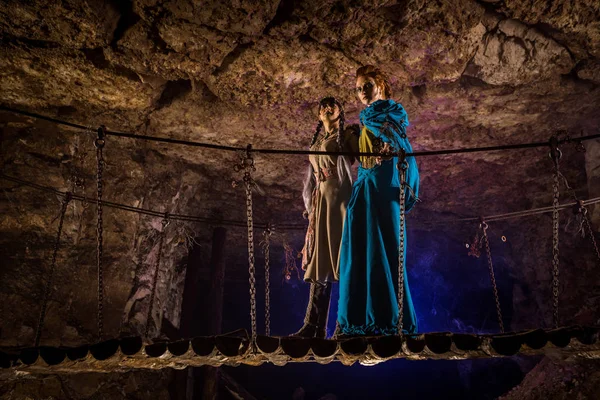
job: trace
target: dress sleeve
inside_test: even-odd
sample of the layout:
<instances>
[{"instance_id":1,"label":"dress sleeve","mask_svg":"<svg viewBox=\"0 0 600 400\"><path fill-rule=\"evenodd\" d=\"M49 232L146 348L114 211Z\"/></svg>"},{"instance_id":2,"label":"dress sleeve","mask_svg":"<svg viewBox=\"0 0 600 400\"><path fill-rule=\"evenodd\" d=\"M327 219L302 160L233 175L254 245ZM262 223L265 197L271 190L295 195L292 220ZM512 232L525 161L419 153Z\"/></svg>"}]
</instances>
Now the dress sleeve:
<instances>
[{"instance_id":1,"label":"dress sleeve","mask_svg":"<svg viewBox=\"0 0 600 400\"><path fill-rule=\"evenodd\" d=\"M344 148L348 151L358 152L359 150L358 139L360 134L358 126L352 126L345 129L344 140Z\"/></svg>"},{"instance_id":2,"label":"dress sleeve","mask_svg":"<svg viewBox=\"0 0 600 400\"><path fill-rule=\"evenodd\" d=\"M358 124L354 124L349 126L345 129L344 136L344 151L359 152L359 138L360 132ZM355 160L355 157L350 157L351 164L353 164Z\"/></svg>"}]
</instances>

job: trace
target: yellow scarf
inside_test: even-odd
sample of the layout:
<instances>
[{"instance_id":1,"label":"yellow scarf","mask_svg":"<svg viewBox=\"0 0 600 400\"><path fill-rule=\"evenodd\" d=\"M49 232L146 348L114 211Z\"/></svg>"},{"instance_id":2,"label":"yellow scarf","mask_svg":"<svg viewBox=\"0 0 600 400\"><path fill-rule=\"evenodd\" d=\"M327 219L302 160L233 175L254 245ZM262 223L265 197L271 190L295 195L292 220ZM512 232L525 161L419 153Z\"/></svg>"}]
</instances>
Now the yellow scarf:
<instances>
[{"instance_id":1,"label":"yellow scarf","mask_svg":"<svg viewBox=\"0 0 600 400\"><path fill-rule=\"evenodd\" d=\"M371 152L378 151L374 149L374 140L376 139L370 131L364 126L361 132L359 139L359 152ZM375 157L371 156L360 156L360 161L362 168L369 169L376 165L375 161Z\"/></svg>"}]
</instances>

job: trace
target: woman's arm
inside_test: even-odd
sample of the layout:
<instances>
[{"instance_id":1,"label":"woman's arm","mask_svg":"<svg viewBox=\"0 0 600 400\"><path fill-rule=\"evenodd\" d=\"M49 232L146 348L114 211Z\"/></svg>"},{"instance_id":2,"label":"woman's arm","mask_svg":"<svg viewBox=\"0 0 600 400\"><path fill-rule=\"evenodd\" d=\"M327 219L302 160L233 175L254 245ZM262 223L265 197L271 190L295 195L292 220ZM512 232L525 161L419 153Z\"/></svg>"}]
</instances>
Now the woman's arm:
<instances>
[{"instance_id":1,"label":"woman's arm","mask_svg":"<svg viewBox=\"0 0 600 400\"><path fill-rule=\"evenodd\" d=\"M344 138L344 151L359 152L359 146L358 141L360 134L360 129L358 124L353 124L345 127ZM352 165L355 161L355 157L347 157Z\"/></svg>"},{"instance_id":2,"label":"woman's arm","mask_svg":"<svg viewBox=\"0 0 600 400\"><path fill-rule=\"evenodd\" d=\"M378 129L373 129L372 132L375 136L384 142L384 151L396 153L402 148L406 149L403 143L406 138L406 128L405 124L395 121L390 118L386 118L385 123L384 121Z\"/></svg>"}]
</instances>

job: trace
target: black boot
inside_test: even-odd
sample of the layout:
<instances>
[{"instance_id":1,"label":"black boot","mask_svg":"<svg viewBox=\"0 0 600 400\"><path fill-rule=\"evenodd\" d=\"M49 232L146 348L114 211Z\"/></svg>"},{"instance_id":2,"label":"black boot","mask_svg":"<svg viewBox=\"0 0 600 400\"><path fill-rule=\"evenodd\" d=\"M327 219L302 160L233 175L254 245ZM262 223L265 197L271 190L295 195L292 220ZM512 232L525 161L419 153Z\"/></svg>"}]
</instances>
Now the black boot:
<instances>
[{"instance_id":1,"label":"black boot","mask_svg":"<svg viewBox=\"0 0 600 400\"><path fill-rule=\"evenodd\" d=\"M311 285L309 301L307 308L304 324L300 330L289 336L296 337L306 337L310 338L314 337L321 338L326 338L326 332L332 286L330 282L325 283L312 283Z\"/></svg>"}]
</instances>

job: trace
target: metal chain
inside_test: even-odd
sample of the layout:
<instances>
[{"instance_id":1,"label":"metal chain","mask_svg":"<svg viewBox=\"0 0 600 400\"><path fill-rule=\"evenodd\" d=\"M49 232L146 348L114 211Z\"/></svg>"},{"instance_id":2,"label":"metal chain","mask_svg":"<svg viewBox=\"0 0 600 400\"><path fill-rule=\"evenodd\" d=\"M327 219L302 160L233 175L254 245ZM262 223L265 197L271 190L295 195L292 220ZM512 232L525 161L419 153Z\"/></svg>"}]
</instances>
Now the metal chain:
<instances>
[{"instance_id":1,"label":"metal chain","mask_svg":"<svg viewBox=\"0 0 600 400\"><path fill-rule=\"evenodd\" d=\"M583 201L579 200L576 194L574 189L570 186L566 177L561 174L564 183L567 190L571 195L577 204L576 206L577 212L581 214L582 218L582 222L589 234L591 243L595 251L596 255L599 264L600 266L600 251L597 244L592 226L589 217L588 211Z\"/></svg>"},{"instance_id":2,"label":"metal chain","mask_svg":"<svg viewBox=\"0 0 600 400\"><path fill-rule=\"evenodd\" d=\"M51 263L43 298L42 305L38 321L35 338L35 347L39 346L48 304L49 299L52 288L54 273L56 265L57 255L60 243L60 239L62 232L64 220L68 205L72 198L72 192L67 192L62 202L60 218L56 237L54 245Z\"/></svg>"},{"instance_id":3,"label":"metal chain","mask_svg":"<svg viewBox=\"0 0 600 400\"><path fill-rule=\"evenodd\" d=\"M273 230L270 224L267 224L267 226L263 233L264 239L263 245L265 264L265 335L270 337L270 318L271 320L270 311L270 240Z\"/></svg>"},{"instance_id":4,"label":"metal chain","mask_svg":"<svg viewBox=\"0 0 600 400\"><path fill-rule=\"evenodd\" d=\"M409 166L406 160L406 154L402 149L398 155L398 162L397 167L400 172L400 195L399 199L400 211L399 237L398 266L398 289L397 293L398 313L397 331L399 336L403 334L403 319L404 309L403 305L404 301L404 271L405 249L405 215L406 195L405 191L406 187L406 177Z\"/></svg>"},{"instance_id":5,"label":"metal chain","mask_svg":"<svg viewBox=\"0 0 600 400\"><path fill-rule=\"evenodd\" d=\"M550 155L554 163L553 190L553 214L552 218L553 226L553 241L552 280L553 306L553 317L554 325L557 329L559 325L559 244L559 178L560 174L559 167L559 161L562 155L557 146L557 138L553 137L550 141L551 150Z\"/></svg>"},{"instance_id":6,"label":"metal chain","mask_svg":"<svg viewBox=\"0 0 600 400\"><path fill-rule=\"evenodd\" d=\"M587 229L592 245L594 248L599 265L600 267L600 251L594 235L594 232L590 222L588 213L587 209L583 206L583 212L582 210L583 218L583 222Z\"/></svg>"},{"instance_id":7,"label":"metal chain","mask_svg":"<svg viewBox=\"0 0 600 400\"><path fill-rule=\"evenodd\" d=\"M156 290L157 286L161 260L163 248L164 239L166 234L166 229L169 224L169 213L167 212L164 216L162 223L162 230L159 235L158 251L155 263L151 292L148 310L147 315L145 333L145 337L148 338L149 336L150 325L155 297Z\"/></svg>"},{"instance_id":8,"label":"metal chain","mask_svg":"<svg viewBox=\"0 0 600 400\"><path fill-rule=\"evenodd\" d=\"M490 277L492 285L494 295L499 326L502 333L505 332L503 323L503 319L501 309L495 276L493 266L491 251L488 238L487 232L488 226L486 222L482 221L481 223L481 227L483 231L483 242L486 250L489 270Z\"/></svg>"},{"instance_id":9,"label":"metal chain","mask_svg":"<svg viewBox=\"0 0 600 400\"><path fill-rule=\"evenodd\" d=\"M103 185L103 172L104 168L103 149L105 144L104 133L105 128L102 126L98 128L98 136L95 141L97 162L97 270L98 280L97 299L98 303L97 308L97 324L99 340L102 340L103 334L103 300L104 294L103 271L103 266L102 262L103 256L103 211L102 207Z\"/></svg>"},{"instance_id":10,"label":"metal chain","mask_svg":"<svg viewBox=\"0 0 600 400\"><path fill-rule=\"evenodd\" d=\"M244 179L246 198L247 224L248 254L249 268L249 281L251 330L253 350L255 347L257 333L256 312L256 287L254 245L254 238L253 233L254 229L253 214L253 208L252 191L253 183L252 172L256 171L254 164L254 160L251 153L251 145L248 145L246 152L240 153L240 163L233 166L236 172L244 171Z\"/></svg>"}]
</instances>

